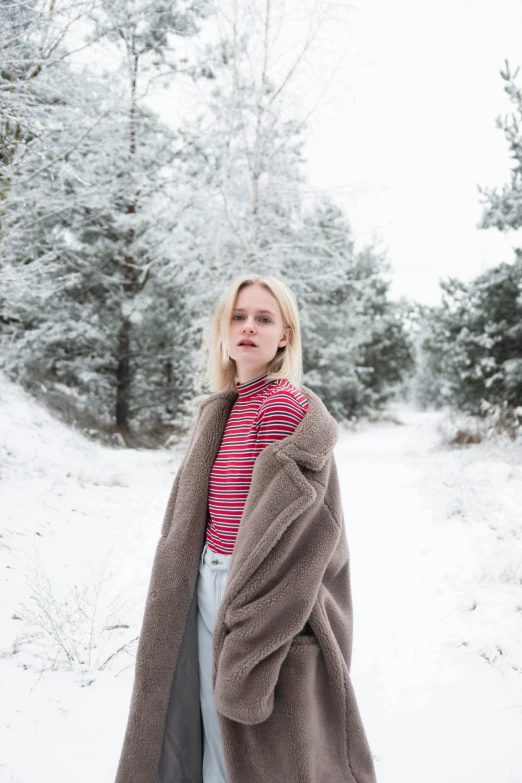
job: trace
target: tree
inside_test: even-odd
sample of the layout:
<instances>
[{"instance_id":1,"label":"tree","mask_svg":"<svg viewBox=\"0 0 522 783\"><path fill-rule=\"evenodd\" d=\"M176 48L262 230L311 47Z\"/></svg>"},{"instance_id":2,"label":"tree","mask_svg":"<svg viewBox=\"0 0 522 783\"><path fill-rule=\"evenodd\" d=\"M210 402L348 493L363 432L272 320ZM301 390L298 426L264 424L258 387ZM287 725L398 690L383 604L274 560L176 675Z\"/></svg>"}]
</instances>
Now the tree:
<instances>
[{"instance_id":1,"label":"tree","mask_svg":"<svg viewBox=\"0 0 522 783\"><path fill-rule=\"evenodd\" d=\"M522 118L522 91L515 83L519 68L512 74L507 59L504 71L500 71L501 76L507 83L504 89L515 106L515 110L510 119L497 117L496 122L497 126L503 130L509 145L511 156L517 163L512 170L511 183L503 187L501 194L495 189L478 187L479 192L486 197L481 201L485 206L481 220L478 225L479 228L489 228L494 227L501 231L520 228L522 224L522 135L520 131L520 122Z\"/></svg>"},{"instance_id":2,"label":"tree","mask_svg":"<svg viewBox=\"0 0 522 783\"><path fill-rule=\"evenodd\" d=\"M219 41L206 49L206 57L215 79L203 85L203 110L180 128L185 140L200 156L207 198L205 222L209 239L207 256L210 285L209 309L213 308L222 291L233 277L247 270L285 275L290 285L299 288L303 270L302 259L308 258L302 239L302 212L306 186L303 168L304 130L319 98L300 95L299 79L311 65L324 26L340 9L329 0L301 5L297 10L284 1L256 0L246 3L241 0L230 0L217 6L215 19ZM338 64L333 61L329 49L330 78ZM206 350L203 335L200 354Z\"/></svg>"},{"instance_id":3,"label":"tree","mask_svg":"<svg viewBox=\"0 0 522 783\"><path fill-rule=\"evenodd\" d=\"M24 171L25 162L45 158L53 144L57 126L47 120L59 108L61 91L66 97L70 92L70 83L63 77L71 71L65 66L71 53L64 45L66 37L75 31L77 25L84 22L92 7L92 0L79 0L73 4L57 0L49 4L44 0L14 1L0 5L0 50L2 54L0 73L0 255L4 234L4 214L8 204L11 187L20 173ZM67 145L73 143L74 118L64 112L59 112L64 147L59 151L66 156Z\"/></svg>"},{"instance_id":4,"label":"tree","mask_svg":"<svg viewBox=\"0 0 522 783\"><path fill-rule=\"evenodd\" d=\"M10 156L9 199L4 199L6 227L2 249L7 262L3 271L5 323L13 324L10 340L16 347L7 363L8 369L28 382L42 380L75 388L79 396L85 395L84 409L96 399L97 420L108 427L114 414L117 430L128 444L132 439L129 422L132 415L144 411L144 400L132 401L132 385L138 377L139 347L131 345L133 328L155 304L143 291L161 265L181 267L181 259L168 244L169 235L191 197L174 205L173 180L182 189L180 166L186 156L180 138L140 103L142 95L139 80L158 65L175 70L174 58L168 56L171 34L191 35L198 31L195 22L204 4L119 3L90 11L98 14L90 42L116 39L123 48L122 63L128 81L119 84L115 78L96 78L88 71L66 67L64 51L57 47L52 73L45 85L47 114L39 124L46 129L45 143L40 146L19 144ZM169 298L180 307L183 300L182 292ZM158 336L158 344L165 343L165 334Z\"/></svg>"},{"instance_id":5,"label":"tree","mask_svg":"<svg viewBox=\"0 0 522 783\"><path fill-rule=\"evenodd\" d=\"M477 415L481 413L483 400L490 404L506 404L514 408L522 404L522 252L518 249L515 264L500 264L467 284L452 278L440 283L444 293L442 306L431 309L426 319L422 349L427 357L425 366L436 384L437 393L435 401Z\"/></svg>"},{"instance_id":6,"label":"tree","mask_svg":"<svg viewBox=\"0 0 522 783\"><path fill-rule=\"evenodd\" d=\"M356 252L350 224L340 209L324 198L307 214L301 234L303 245L301 250L302 276L299 290L303 330L305 382L317 390L333 414L340 419L361 414L386 403L413 366L412 347L404 327L401 306L389 300L387 276L389 269L386 259L370 246Z\"/></svg>"},{"instance_id":7,"label":"tree","mask_svg":"<svg viewBox=\"0 0 522 783\"><path fill-rule=\"evenodd\" d=\"M128 226L118 241L121 258L122 306L118 338L116 378L116 423L119 431L126 442L130 442L129 417L131 400L132 366L131 341L133 300L143 290L154 262L144 244L139 242L133 218L139 211L143 201L156 185L155 179L157 167L151 160L152 170L143 167L137 158L139 141L138 136L139 89L138 80L151 68L166 68L173 73L178 65L172 58L171 36L194 36L199 30L197 23L209 8L206 0L178 0L174 3L158 0L102 0L101 15L97 9L94 16L96 37L102 36L116 45L121 51L128 81L128 154L126 164L121 174L126 183L125 194L121 196L121 212L130 218Z\"/></svg>"}]
</instances>

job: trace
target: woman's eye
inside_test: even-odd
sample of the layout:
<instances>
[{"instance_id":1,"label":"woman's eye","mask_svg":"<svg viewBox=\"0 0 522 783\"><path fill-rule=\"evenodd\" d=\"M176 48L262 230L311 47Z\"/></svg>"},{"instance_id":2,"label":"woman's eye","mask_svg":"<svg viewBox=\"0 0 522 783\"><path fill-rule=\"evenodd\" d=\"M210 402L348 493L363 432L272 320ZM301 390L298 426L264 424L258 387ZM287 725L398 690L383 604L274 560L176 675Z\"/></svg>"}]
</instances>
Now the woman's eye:
<instances>
[{"instance_id":1,"label":"woman's eye","mask_svg":"<svg viewBox=\"0 0 522 783\"><path fill-rule=\"evenodd\" d=\"M267 317L261 317L260 320L270 323L270 319ZM241 315L234 315L233 317L233 321L234 320L239 318L240 319L244 317Z\"/></svg>"}]
</instances>

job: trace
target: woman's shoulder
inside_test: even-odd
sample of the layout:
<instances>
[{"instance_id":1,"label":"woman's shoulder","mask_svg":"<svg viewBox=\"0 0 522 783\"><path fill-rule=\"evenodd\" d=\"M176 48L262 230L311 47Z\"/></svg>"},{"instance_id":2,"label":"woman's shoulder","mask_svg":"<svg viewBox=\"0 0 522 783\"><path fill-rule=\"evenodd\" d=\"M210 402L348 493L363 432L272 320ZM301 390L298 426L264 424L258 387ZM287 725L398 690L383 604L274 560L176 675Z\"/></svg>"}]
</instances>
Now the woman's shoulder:
<instances>
[{"instance_id":1,"label":"woman's shoulder","mask_svg":"<svg viewBox=\"0 0 522 783\"><path fill-rule=\"evenodd\" d=\"M298 388L286 379L282 378L275 381L266 388L266 395L261 405L260 414L265 415L272 413L292 411L301 419L306 412L308 405L308 401L306 395Z\"/></svg>"}]
</instances>

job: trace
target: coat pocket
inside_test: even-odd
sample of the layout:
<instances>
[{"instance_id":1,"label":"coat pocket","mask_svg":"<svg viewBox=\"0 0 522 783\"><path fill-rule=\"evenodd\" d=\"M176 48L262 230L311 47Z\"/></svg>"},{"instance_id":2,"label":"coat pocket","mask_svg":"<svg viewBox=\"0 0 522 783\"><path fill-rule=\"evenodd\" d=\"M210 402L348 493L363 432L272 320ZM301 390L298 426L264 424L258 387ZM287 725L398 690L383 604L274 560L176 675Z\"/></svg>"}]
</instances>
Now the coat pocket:
<instances>
[{"instance_id":1,"label":"coat pocket","mask_svg":"<svg viewBox=\"0 0 522 783\"><path fill-rule=\"evenodd\" d=\"M315 634L301 632L293 638L287 655L281 667L275 693L275 708L270 720L281 723L273 736L279 738L280 746L276 749L271 744L271 755L279 756L279 765L288 766L286 780L313 783L320 781L331 783L354 783L347 757L345 722L339 691L339 685L329 669L321 647ZM274 768L270 780L282 779Z\"/></svg>"},{"instance_id":2,"label":"coat pocket","mask_svg":"<svg viewBox=\"0 0 522 783\"><path fill-rule=\"evenodd\" d=\"M224 719L224 737L229 765L230 780L263 783L270 781L283 781L292 783L356 783L348 764L344 689L328 665L316 635L298 634L293 637L280 669L274 693L274 707L269 717L260 723L249 725Z\"/></svg>"}]
</instances>

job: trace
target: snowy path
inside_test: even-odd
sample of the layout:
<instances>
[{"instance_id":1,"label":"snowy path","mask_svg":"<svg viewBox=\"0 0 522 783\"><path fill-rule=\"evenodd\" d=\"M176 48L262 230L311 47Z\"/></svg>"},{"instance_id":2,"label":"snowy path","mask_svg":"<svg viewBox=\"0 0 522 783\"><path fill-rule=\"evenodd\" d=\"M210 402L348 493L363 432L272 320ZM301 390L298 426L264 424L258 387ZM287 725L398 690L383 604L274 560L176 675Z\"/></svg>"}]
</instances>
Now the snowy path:
<instances>
[{"instance_id":1,"label":"snowy path","mask_svg":"<svg viewBox=\"0 0 522 783\"><path fill-rule=\"evenodd\" d=\"M336 454L343 467L343 504L351 553L354 600L354 652L352 676L376 762L379 783L461 783L520 783L522 779L522 518L522 469L519 455L482 447L448 452L437 447L436 424L439 414L398 412L405 426L375 425L353 437L343 437ZM504 569L517 569L517 584L502 582Z\"/></svg>"},{"instance_id":2,"label":"snowy path","mask_svg":"<svg viewBox=\"0 0 522 783\"><path fill-rule=\"evenodd\" d=\"M522 520L522 450L488 446L456 451L439 449L434 425L441 415L399 411L403 426L386 423L366 425L357 432L342 432L336 450L351 557L354 610L353 682L376 763L378 783L522 783ZM12 387L0 384L0 502L2 509L2 536L0 540L0 783L112 783L125 724L132 681L131 656L119 655L103 672L39 671L35 646L11 654L13 641L21 630L17 607L28 600L27 569L37 554L57 594L69 584L91 580L106 561L109 577L101 593L103 607L122 596L128 603L119 614L131 628L113 632L128 640L138 633L152 558L170 486L180 458L167 453L112 451L86 442L53 420ZM115 637L92 652L103 657L120 643Z\"/></svg>"}]
</instances>

